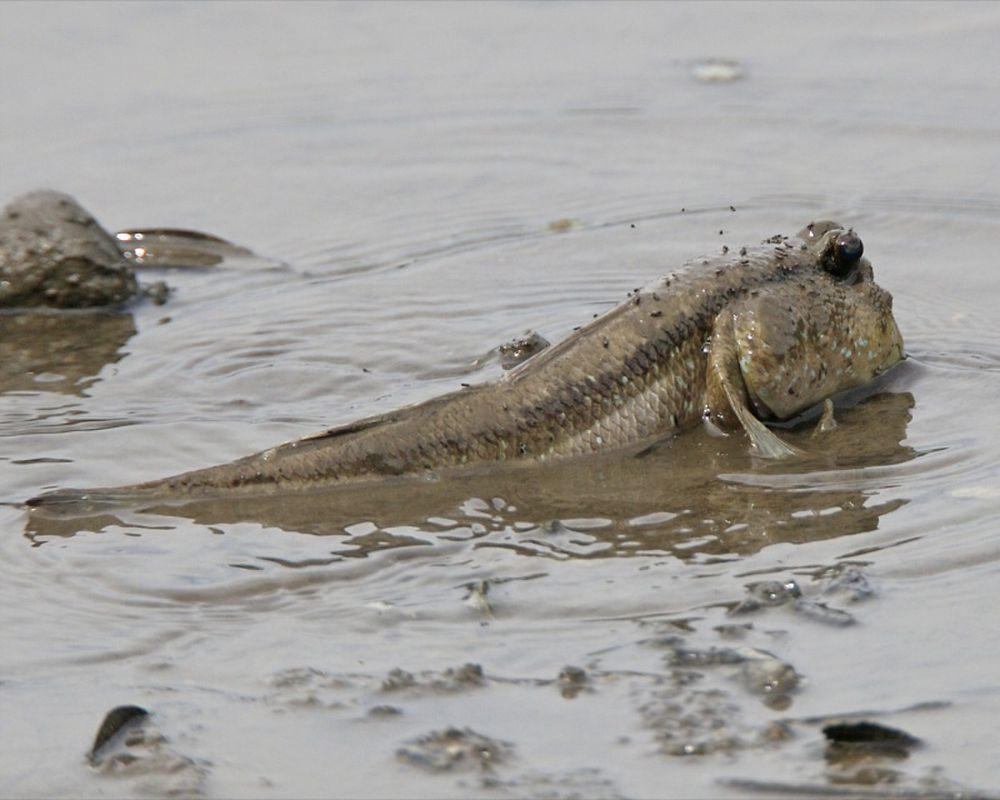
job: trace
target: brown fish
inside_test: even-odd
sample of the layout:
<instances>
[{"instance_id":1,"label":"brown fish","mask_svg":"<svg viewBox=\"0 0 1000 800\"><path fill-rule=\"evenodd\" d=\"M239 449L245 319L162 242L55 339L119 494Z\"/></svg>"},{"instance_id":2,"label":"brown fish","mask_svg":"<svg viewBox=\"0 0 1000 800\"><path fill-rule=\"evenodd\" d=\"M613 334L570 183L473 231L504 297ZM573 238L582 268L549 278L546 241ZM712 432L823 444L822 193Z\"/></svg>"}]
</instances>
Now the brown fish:
<instances>
[{"instance_id":1,"label":"brown fish","mask_svg":"<svg viewBox=\"0 0 1000 800\"><path fill-rule=\"evenodd\" d=\"M830 221L807 225L795 238L776 236L755 247L717 257L698 259L631 295L628 300L497 380L333 429L228 463L132 486L87 490L56 490L29 501L30 505L56 505L66 502L120 502L240 493L252 495L445 472L491 462L543 462L649 443L704 421L719 428L745 431L755 454L776 459L796 452L764 426L766 421L787 419L839 392L868 383L903 358L903 342L893 316L891 295L876 285L859 236Z\"/></svg>"}]
</instances>

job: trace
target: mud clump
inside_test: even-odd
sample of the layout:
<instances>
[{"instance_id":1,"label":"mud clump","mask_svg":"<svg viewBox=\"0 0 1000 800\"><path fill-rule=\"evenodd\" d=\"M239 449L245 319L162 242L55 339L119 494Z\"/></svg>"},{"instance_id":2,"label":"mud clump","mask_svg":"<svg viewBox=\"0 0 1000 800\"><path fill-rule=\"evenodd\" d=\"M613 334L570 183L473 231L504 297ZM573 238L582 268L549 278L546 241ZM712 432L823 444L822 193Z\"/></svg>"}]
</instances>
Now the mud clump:
<instances>
[{"instance_id":1,"label":"mud clump","mask_svg":"<svg viewBox=\"0 0 1000 800\"><path fill-rule=\"evenodd\" d=\"M770 580L750 583L746 585L747 595L739 604L732 609L731 614L740 614L756 612L764 608L781 606L798 599L802 597L801 589L794 580L784 581Z\"/></svg>"},{"instance_id":2,"label":"mud clump","mask_svg":"<svg viewBox=\"0 0 1000 800\"><path fill-rule=\"evenodd\" d=\"M589 800L623 800L627 796L620 791L612 780L604 775L600 769L595 767L585 767L579 769L563 772L528 771L509 780L503 780L493 775L488 775L483 778L482 785L484 789L501 789L510 797L529 797L538 800L580 800L585 797Z\"/></svg>"},{"instance_id":3,"label":"mud clump","mask_svg":"<svg viewBox=\"0 0 1000 800\"><path fill-rule=\"evenodd\" d=\"M446 669L442 672L425 672L415 675L398 667L390 671L380 687L382 692L388 693L406 690L411 690L420 693L451 693L484 686L486 681L480 664L467 663L459 667Z\"/></svg>"},{"instance_id":4,"label":"mud clump","mask_svg":"<svg viewBox=\"0 0 1000 800\"><path fill-rule=\"evenodd\" d=\"M431 772L466 770L487 771L509 759L513 751L513 745L482 735L468 728L459 729L454 727L428 734L411 741L397 750L397 757L404 762Z\"/></svg>"},{"instance_id":5,"label":"mud clump","mask_svg":"<svg viewBox=\"0 0 1000 800\"><path fill-rule=\"evenodd\" d=\"M7 206L0 217L0 308L92 308L119 305L137 294L139 286L133 271L123 257L113 237L70 196L49 190L39 190L18 197Z\"/></svg>"},{"instance_id":6,"label":"mud clump","mask_svg":"<svg viewBox=\"0 0 1000 800\"><path fill-rule=\"evenodd\" d=\"M367 674L337 674L310 667L299 667L282 670L272 675L269 681L268 702L279 712L291 709L310 709L336 711L358 710L372 718L386 718L398 716L405 711L398 706L400 702L427 697L455 694L487 686L487 680L479 664L467 663L461 666L438 671L410 672L400 668L391 669L384 677Z\"/></svg>"},{"instance_id":7,"label":"mud clump","mask_svg":"<svg viewBox=\"0 0 1000 800\"><path fill-rule=\"evenodd\" d=\"M497 350L501 367L506 371L514 368L549 346L550 342L535 331L526 331L525 334L499 346Z\"/></svg>"},{"instance_id":8,"label":"mud clump","mask_svg":"<svg viewBox=\"0 0 1000 800\"><path fill-rule=\"evenodd\" d=\"M747 689L761 697L766 706L778 710L786 708L792 703L790 696L798 687L801 677L792 665L764 651L757 651L748 656L741 666L740 678Z\"/></svg>"},{"instance_id":9,"label":"mud clump","mask_svg":"<svg viewBox=\"0 0 1000 800\"><path fill-rule=\"evenodd\" d=\"M669 645L669 652L667 658L667 663L672 666L680 667L701 668L714 666L739 664L745 661L745 656L736 650L729 648L712 647L705 649L700 649L689 647L681 643L680 637L673 637L676 642Z\"/></svg>"},{"instance_id":10,"label":"mud clump","mask_svg":"<svg viewBox=\"0 0 1000 800\"><path fill-rule=\"evenodd\" d=\"M92 768L101 774L133 781L133 793L192 797L204 794L205 782L208 775L208 764L180 754L173 749L168 740L158 729L150 712L138 706L128 705L115 707L105 715L86 758Z\"/></svg>"},{"instance_id":11,"label":"mud clump","mask_svg":"<svg viewBox=\"0 0 1000 800\"><path fill-rule=\"evenodd\" d=\"M492 606L487 596L491 587L491 583L487 580L481 580L476 582L468 583L463 587L469 592L464 599L464 602L479 612L487 620L493 620L495 616Z\"/></svg>"},{"instance_id":12,"label":"mud clump","mask_svg":"<svg viewBox=\"0 0 1000 800\"><path fill-rule=\"evenodd\" d=\"M727 693L717 689L680 691L676 687L654 693L651 699L638 708L645 725L652 731L663 753L674 756L696 756L730 752L747 747L746 733L736 721L739 717L740 710L738 706L730 702Z\"/></svg>"},{"instance_id":13,"label":"mud clump","mask_svg":"<svg viewBox=\"0 0 1000 800\"><path fill-rule=\"evenodd\" d=\"M383 705L376 705L369 709L368 716L372 718L377 718L381 719L397 717L403 714L402 709L391 705L381 704Z\"/></svg>"},{"instance_id":14,"label":"mud clump","mask_svg":"<svg viewBox=\"0 0 1000 800\"><path fill-rule=\"evenodd\" d=\"M846 567L833 571L827 577L827 582L823 590L823 594L829 597L835 597L847 603L856 603L870 599L876 595L876 590L870 578L861 570L855 567Z\"/></svg>"},{"instance_id":15,"label":"mud clump","mask_svg":"<svg viewBox=\"0 0 1000 800\"><path fill-rule=\"evenodd\" d=\"M270 700L280 708L311 708L337 710L345 707L345 701L341 698L345 692L356 688L355 681L349 676L332 675L317 669L306 667L298 667L283 670L273 675L269 682L273 691Z\"/></svg>"},{"instance_id":16,"label":"mud clump","mask_svg":"<svg viewBox=\"0 0 1000 800\"><path fill-rule=\"evenodd\" d=\"M582 692L588 689L590 680L585 670L579 667L568 665L559 672L557 682L561 695L567 699L573 699Z\"/></svg>"},{"instance_id":17,"label":"mud clump","mask_svg":"<svg viewBox=\"0 0 1000 800\"><path fill-rule=\"evenodd\" d=\"M842 627L854 624L856 620L854 616L848 612L804 596L802 590L795 580L782 581L771 580L746 584L747 596L731 609L730 614L735 615L751 614L770 608L788 605L794 612L818 622L833 626Z\"/></svg>"}]
</instances>

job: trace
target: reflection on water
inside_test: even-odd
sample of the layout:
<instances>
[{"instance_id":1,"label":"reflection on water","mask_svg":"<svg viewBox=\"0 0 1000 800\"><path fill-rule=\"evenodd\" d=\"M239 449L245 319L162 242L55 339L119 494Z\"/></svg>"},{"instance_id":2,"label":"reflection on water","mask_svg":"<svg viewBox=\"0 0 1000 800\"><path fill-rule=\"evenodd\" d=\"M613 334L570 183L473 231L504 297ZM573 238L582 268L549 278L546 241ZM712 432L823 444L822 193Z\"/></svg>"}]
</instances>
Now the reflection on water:
<instances>
[{"instance_id":1,"label":"reflection on water","mask_svg":"<svg viewBox=\"0 0 1000 800\"><path fill-rule=\"evenodd\" d=\"M0 392L47 391L81 396L97 379L98 374L106 365L118 362L125 356L124 346L137 331L131 310L54 312L31 310L0 314ZM247 249L206 233L187 230L160 228L123 231L116 234L117 243L125 258L138 268L189 269L217 266L227 261L258 266L265 263Z\"/></svg>"},{"instance_id":2,"label":"reflection on water","mask_svg":"<svg viewBox=\"0 0 1000 800\"><path fill-rule=\"evenodd\" d=\"M903 443L915 398L909 393L885 392L839 412L843 423L817 441L805 428L791 434L793 441L814 454L794 464L763 465L748 455L744 437L716 438L695 430L645 452L605 456L540 467L510 467L428 481L412 480L279 496L199 499L177 506L151 506L124 518L105 512L89 517L60 517L36 508L30 517L26 532L34 540L104 529L111 525L141 524L144 514L179 516L207 525L251 521L294 532L338 537L330 552L334 557L356 557L390 548L433 545L435 538L452 539L457 532L426 527L424 520L463 517L462 538L478 540L479 546L505 547L527 555L592 557L670 552L682 558L695 554L749 554L776 542L805 542L875 530L880 516L901 506L905 499L868 503L877 482L868 489L857 489L856 470L905 463L918 454ZM798 488L789 490L741 482L740 471L754 473L795 472ZM387 530L400 526L424 527L422 535L398 536ZM848 470L856 479L846 486L837 481L838 470ZM350 533L360 522L363 533Z\"/></svg>"},{"instance_id":3,"label":"reflection on water","mask_svg":"<svg viewBox=\"0 0 1000 800\"><path fill-rule=\"evenodd\" d=\"M82 395L106 365L116 363L124 357L123 346L137 331L131 314L90 312L49 314L51 313L0 314L0 393L30 391L52 391L74 395Z\"/></svg>"}]
</instances>

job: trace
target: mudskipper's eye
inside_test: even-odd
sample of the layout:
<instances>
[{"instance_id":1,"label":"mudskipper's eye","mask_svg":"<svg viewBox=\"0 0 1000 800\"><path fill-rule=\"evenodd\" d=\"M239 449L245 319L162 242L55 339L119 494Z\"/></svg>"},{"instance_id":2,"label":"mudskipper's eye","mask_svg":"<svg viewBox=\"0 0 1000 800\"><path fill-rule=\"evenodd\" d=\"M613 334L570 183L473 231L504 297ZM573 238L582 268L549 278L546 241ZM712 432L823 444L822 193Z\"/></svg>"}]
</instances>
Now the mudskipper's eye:
<instances>
[{"instance_id":1,"label":"mudskipper's eye","mask_svg":"<svg viewBox=\"0 0 1000 800\"><path fill-rule=\"evenodd\" d=\"M831 272L838 277L845 277L854 267L861 258L864 250L862 239L850 229L836 238L833 253L834 257Z\"/></svg>"}]
</instances>

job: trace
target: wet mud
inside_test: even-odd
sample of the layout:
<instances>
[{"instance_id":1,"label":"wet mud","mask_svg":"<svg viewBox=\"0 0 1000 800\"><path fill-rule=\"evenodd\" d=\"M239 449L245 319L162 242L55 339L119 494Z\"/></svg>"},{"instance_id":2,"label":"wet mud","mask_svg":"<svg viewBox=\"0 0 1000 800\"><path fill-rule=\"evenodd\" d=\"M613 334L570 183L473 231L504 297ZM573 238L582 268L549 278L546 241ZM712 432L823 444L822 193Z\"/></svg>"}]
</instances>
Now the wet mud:
<instances>
[{"instance_id":1,"label":"wet mud","mask_svg":"<svg viewBox=\"0 0 1000 800\"><path fill-rule=\"evenodd\" d=\"M87 310L41 305L67 296L64 283L40 283L21 296L41 304L0 313L0 797L79 797L998 798L996 758L1000 484L1000 435L992 415L1000 385L994 242L1000 241L996 105L1000 16L992 5L864 5L298 6L97 6L0 4L0 78L6 95L1 153L4 201L45 185L67 190L120 232L95 255L172 288L164 306L139 297ZM756 460L741 440L695 429L649 448L540 468L491 469L353 489L86 509L74 516L26 508L23 501L57 486L124 485L206 465L502 376L500 342L519 358L602 313L695 253L738 253L763 235L831 217L860 231L906 342L907 360L876 384L777 431L805 455L785 464Z\"/></svg>"}]
</instances>

